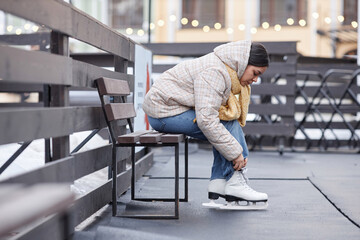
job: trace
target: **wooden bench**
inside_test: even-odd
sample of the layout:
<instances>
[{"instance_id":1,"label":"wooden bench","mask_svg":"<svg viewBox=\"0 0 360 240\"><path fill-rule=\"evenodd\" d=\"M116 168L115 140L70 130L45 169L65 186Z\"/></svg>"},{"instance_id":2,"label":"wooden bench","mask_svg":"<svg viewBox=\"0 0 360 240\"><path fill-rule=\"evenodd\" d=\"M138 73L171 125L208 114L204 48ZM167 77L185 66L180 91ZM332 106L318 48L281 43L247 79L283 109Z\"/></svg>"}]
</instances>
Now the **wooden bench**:
<instances>
[{"instance_id":1,"label":"wooden bench","mask_svg":"<svg viewBox=\"0 0 360 240\"><path fill-rule=\"evenodd\" d=\"M130 94L130 90L128 82L121 80L112 79L103 77L95 80L104 113L105 119L107 123L112 143L112 212L113 216L117 216L117 176L117 167L116 148L121 147L131 147L131 161L132 165L131 188L131 199L142 201L159 201L170 202L174 201L175 204L174 215L126 215L126 217L152 218L171 219L179 219L179 201L188 201L188 138L183 134L170 134L147 130L142 130L134 132L131 119L136 116L135 109L133 103L127 103L125 97ZM175 194L174 198L135 198L135 148L140 146L151 147L173 146L175 150ZM185 196L181 200L179 197L179 144L185 141ZM115 121L127 120L131 133L121 135L117 137L116 132L120 132ZM114 103L111 99L114 97L120 97L120 103Z\"/></svg>"},{"instance_id":2,"label":"wooden bench","mask_svg":"<svg viewBox=\"0 0 360 240\"><path fill-rule=\"evenodd\" d=\"M22 184L0 184L0 237L9 237L15 233L12 232L34 221L55 213L61 213L60 216L64 225L64 236L68 236L70 232L69 218L68 213L68 208L72 203L74 199L74 195L70 190L70 186L67 184L36 184L31 186Z\"/></svg>"}]
</instances>

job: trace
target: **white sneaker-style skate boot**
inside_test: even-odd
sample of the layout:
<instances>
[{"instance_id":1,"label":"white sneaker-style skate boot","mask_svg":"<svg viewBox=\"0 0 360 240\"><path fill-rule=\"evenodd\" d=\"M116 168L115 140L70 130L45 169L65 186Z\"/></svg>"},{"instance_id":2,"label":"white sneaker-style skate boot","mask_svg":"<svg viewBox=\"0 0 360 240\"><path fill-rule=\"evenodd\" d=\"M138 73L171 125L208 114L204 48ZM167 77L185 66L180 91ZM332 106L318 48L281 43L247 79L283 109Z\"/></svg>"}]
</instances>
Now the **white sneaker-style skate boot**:
<instances>
[{"instance_id":1,"label":"white sneaker-style skate boot","mask_svg":"<svg viewBox=\"0 0 360 240\"><path fill-rule=\"evenodd\" d=\"M239 171L235 171L233 175L227 182L225 188L225 197L227 202L245 201L254 203L259 202L267 202L269 196L265 193L258 192L254 190L250 187L248 186L247 181L245 174L246 169L243 169Z\"/></svg>"},{"instance_id":2,"label":"white sneaker-style skate boot","mask_svg":"<svg viewBox=\"0 0 360 240\"><path fill-rule=\"evenodd\" d=\"M211 180L208 186L208 198L211 200L215 200L219 199L219 197L225 198L225 192L226 180L224 179L215 179Z\"/></svg>"},{"instance_id":3,"label":"white sneaker-style skate boot","mask_svg":"<svg viewBox=\"0 0 360 240\"><path fill-rule=\"evenodd\" d=\"M208 198L211 200L207 203L203 203L202 206L208 208L219 208L225 205L214 201L220 198L219 197L225 198L225 190L226 180L224 179L213 179L215 180L211 180L208 186Z\"/></svg>"}]
</instances>

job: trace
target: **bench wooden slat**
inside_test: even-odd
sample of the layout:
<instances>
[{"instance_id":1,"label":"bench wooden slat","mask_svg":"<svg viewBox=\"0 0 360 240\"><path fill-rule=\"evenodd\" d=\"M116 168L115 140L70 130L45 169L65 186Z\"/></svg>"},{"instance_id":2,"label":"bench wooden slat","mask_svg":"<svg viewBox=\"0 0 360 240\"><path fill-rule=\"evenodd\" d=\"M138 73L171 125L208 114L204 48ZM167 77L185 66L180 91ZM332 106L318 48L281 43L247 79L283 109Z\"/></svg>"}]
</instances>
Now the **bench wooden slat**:
<instances>
[{"instance_id":1,"label":"bench wooden slat","mask_svg":"<svg viewBox=\"0 0 360 240\"><path fill-rule=\"evenodd\" d=\"M102 78L97 79L96 81L98 85L99 93L101 96L106 95L110 95L123 96L128 95L130 94L130 90L129 85L127 81L114 79L102 77Z\"/></svg>"},{"instance_id":2,"label":"bench wooden slat","mask_svg":"<svg viewBox=\"0 0 360 240\"><path fill-rule=\"evenodd\" d=\"M128 134L122 135L118 137L118 143L135 143L139 141L141 135L142 135L153 132L152 130L141 130Z\"/></svg>"},{"instance_id":3,"label":"bench wooden slat","mask_svg":"<svg viewBox=\"0 0 360 240\"><path fill-rule=\"evenodd\" d=\"M141 135L140 138L140 143L157 143L161 141L161 136L164 134L162 133L152 133L150 134Z\"/></svg>"},{"instance_id":4,"label":"bench wooden slat","mask_svg":"<svg viewBox=\"0 0 360 240\"><path fill-rule=\"evenodd\" d=\"M165 134L161 136L161 141L164 143L178 143L184 141L185 137L184 134Z\"/></svg>"},{"instance_id":5,"label":"bench wooden slat","mask_svg":"<svg viewBox=\"0 0 360 240\"><path fill-rule=\"evenodd\" d=\"M108 118L108 121L120 120L123 119L132 118L136 116L136 114L133 103L109 103L111 104L106 104L105 107L106 114Z\"/></svg>"}]
</instances>

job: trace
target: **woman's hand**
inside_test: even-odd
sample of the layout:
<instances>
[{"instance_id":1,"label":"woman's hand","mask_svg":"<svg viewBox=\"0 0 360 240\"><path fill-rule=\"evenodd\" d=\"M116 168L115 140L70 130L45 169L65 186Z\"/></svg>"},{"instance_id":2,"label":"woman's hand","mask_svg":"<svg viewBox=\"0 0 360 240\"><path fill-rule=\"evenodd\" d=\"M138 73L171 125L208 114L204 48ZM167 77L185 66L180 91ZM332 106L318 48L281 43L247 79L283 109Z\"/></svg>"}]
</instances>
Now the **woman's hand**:
<instances>
[{"instance_id":1,"label":"woman's hand","mask_svg":"<svg viewBox=\"0 0 360 240\"><path fill-rule=\"evenodd\" d=\"M241 168L245 167L247 163L248 159L246 157L245 160L242 154L240 154L239 157L232 161L234 166L232 167L237 171L241 170Z\"/></svg>"}]
</instances>

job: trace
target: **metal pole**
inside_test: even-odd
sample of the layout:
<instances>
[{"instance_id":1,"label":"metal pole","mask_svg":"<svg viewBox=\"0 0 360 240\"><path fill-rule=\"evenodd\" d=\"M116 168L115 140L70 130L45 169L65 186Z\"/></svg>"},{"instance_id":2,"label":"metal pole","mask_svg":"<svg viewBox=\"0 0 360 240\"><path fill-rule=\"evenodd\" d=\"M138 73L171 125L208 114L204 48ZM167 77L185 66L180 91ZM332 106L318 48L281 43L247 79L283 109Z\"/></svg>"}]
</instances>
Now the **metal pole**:
<instances>
[{"instance_id":1,"label":"metal pole","mask_svg":"<svg viewBox=\"0 0 360 240\"><path fill-rule=\"evenodd\" d=\"M148 43L152 42L151 41L151 31L150 27L151 21L151 0L149 0L148 9L149 7L148 12Z\"/></svg>"}]
</instances>

